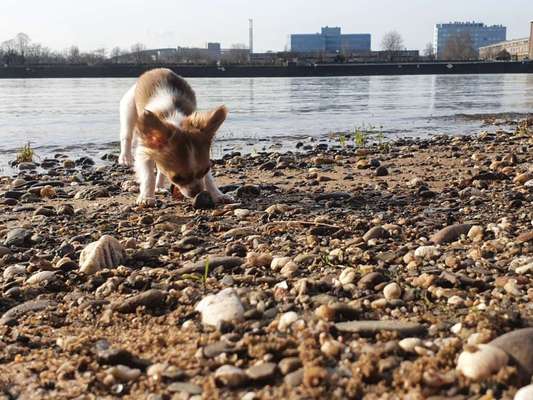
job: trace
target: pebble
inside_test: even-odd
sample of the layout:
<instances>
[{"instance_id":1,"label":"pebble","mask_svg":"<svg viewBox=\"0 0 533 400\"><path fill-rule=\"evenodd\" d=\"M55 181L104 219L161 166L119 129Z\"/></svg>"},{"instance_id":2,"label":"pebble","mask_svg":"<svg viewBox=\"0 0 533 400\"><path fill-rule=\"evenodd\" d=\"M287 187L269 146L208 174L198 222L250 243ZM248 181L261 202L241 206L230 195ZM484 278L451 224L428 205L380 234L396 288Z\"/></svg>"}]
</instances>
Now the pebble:
<instances>
[{"instance_id":1,"label":"pebble","mask_svg":"<svg viewBox=\"0 0 533 400\"><path fill-rule=\"evenodd\" d=\"M165 302L167 296L165 292L157 289L151 289L136 295L117 302L113 304L112 308L117 311L123 313L130 313L135 312L138 306L143 306L147 308L152 309L158 308L164 306Z\"/></svg>"},{"instance_id":2,"label":"pebble","mask_svg":"<svg viewBox=\"0 0 533 400\"><path fill-rule=\"evenodd\" d=\"M261 191L259 187L255 185L243 185L238 188L236 192L236 197L240 199L247 198L251 198L258 197L261 193Z\"/></svg>"},{"instance_id":3,"label":"pebble","mask_svg":"<svg viewBox=\"0 0 533 400\"><path fill-rule=\"evenodd\" d=\"M453 242L460 238L461 235L466 235L469 231L472 225L466 224L455 224L457 225L452 225L444 228L438 232L433 235L430 240L436 244L442 244L446 243Z\"/></svg>"},{"instance_id":4,"label":"pebble","mask_svg":"<svg viewBox=\"0 0 533 400\"><path fill-rule=\"evenodd\" d=\"M428 245L426 246L421 246L416 249L414 253L416 257L419 257L425 259L432 259L438 257L440 254L440 252L436 246L432 246Z\"/></svg>"},{"instance_id":5,"label":"pebble","mask_svg":"<svg viewBox=\"0 0 533 400\"><path fill-rule=\"evenodd\" d=\"M480 242L483 240L484 236L484 232L483 227L478 225L475 225L470 228L468 232L467 237L474 242Z\"/></svg>"},{"instance_id":6,"label":"pebble","mask_svg":"<svg viewBox=\"0 0 533 400\"><path fill-rule=\"evenodd\" d=\"M363 236L364 241L368 241L372 239L383 239L389 237L389 235L388 231L381 226L376 226L368 230Z\"/></svg>"},{"instance_id":7,"label":"pebble","mask_svg":"<svg viewBox=\"0 0 533 400\"><path fill-rule=\"evenodd\" d=\"M193 383L187 382L175 382L167 386L167 390L172 393L185 393L192 396L197 395L201 395L203 391L201 387L200 386Z\"/></svg>"},{"instance_id":8,"label":"pebble","mask_svg":"<svg viewBox=\"0 0 533 400\"><path fill-rule=\"evenodd\" d=\"M31 300L24 303L18 305L10 309L4 313L0 319L0 325L10 325L15 322L20 318L25 315L31 312L36 312L40 311L56 305L53 301L45 300Z\"/></svg>"},{"instance_id":9,"label":"pebble","mask_svg":"<svg viewBox=\"0 0 533 400\"><path fill-rule=\"evenodd\" d=\"M533 374L533 328L525 328L523 329L515 330L498 337L489 343L490 346L496 347L506 352L518 366L520 374L528 380Z\"/></svg>"},{"instance_id":10,"label":"pebble","mask_svg":"<svg viewBox=\"0 0 533 400\"><path fill-rule=\"evenodd\" d=\"M245 372L251 380L256 381L262 381L271 379L274 376L277 369L277 364L270 362L264 362L255 365L248 368Z\"/></svg>"},{"instance_id":11,"label":"pebble","mask_svg":"<svg viewBox=\"0 0 533 400\"><path fill-rule=\"evenodd\" d=\"M195 196L193 202L193 208L201 210L213 209L216 206L214 201L208 191L202 191Z\"/></svg>"},{"instance_id":12,"label":"pebble","mask_svg":"<svg viewBox=\"0 0 533 400\"><path fill-rule=\"evenodd\" d=\"M102 269L107 268L114 268L122 264L125 260L125 252L119 241L113 237L108 235L104 235L97 241L89 244L81 252L79 261L80 267L80 271L86 274L93 274Z\"/></svg>"},{"instance_id":13,"label":"pebble","mask_svg":"<svg viewBox=\"0 0 533 400\"><path fill-rule=\"evenodd\" d=\"M5 246L10 246L23 247L31 245L31 238L34 233L30 230L22 228L16 228L9 231L6 236L4 243Z\"/></svg>"},{"instance_id":14,"label":"pebble","mask_svg":"<svg viewBox=\"0 0 533 400\"><path fill-rule=\"evenodd\" d=\"M56 190L51 186L49 185L47 185L41 188L39 193L42 198L54 198L57 194Z\"/></svg>"},{"instance_id":15,"label":"pebble","mask_svg":"<svg viewBox=\"0 0 533 400\"><path fill-rule=\"evenodd\" d=\"M13 279L14 277L18 276L22 276L26 274L26 267L22 265L16 264L8 267L4 269L3 273L3 277L5 281L9 281Z\"/></svg>"},{"instance_id":16,"label":"pebble","mask_svg":"<svg viewBox=\"0 0 533 400\"><path fill-rule=\"evenodd\" d=\"M401 287L396 283L394 282L389 284L384 287L383 292L385 299L389 301L392 300L399 299L401 296L402 292Z\"/></svg>"},{"instance_id":17,"label":"pebble","mask_svg":"<svg viewBox=\"0 0 533 400\"><path fill-rule=\"evenodd\" d=\"M300 368L301 368L302 364L299 358L297 357L287 357L283 359L278 363L278 367L280 371L283 375L286 375Z\"/></svg>"},{"instance_id":18,"label":"pebble","mask_svg":"<svg viewBox=\"0 0 533 400\"><path fill-rule=\"evenodd\" d=\"M305 369L301 368L297 370L290 373L285 376L284 381L287 385L291 387L295 387L301 385L303 381L304 375L304 370Z\"/></svg>"},{"instance_id":19,"label":"pebble","mask_svg":"<svg viewBox=\"0 0 533 400\"><path fill-rule=\"evenodd\" d=\"M457 362L457 369L466 377L476 381L483 380L507 365L509 358L505 352L497 347L489 345L481 344L477 346L477 350L472 352L465 350L460 355Z\"/></svg>"},{"instance_id":20,"label":"pebble","mask_svg":"<svg viewBox=\"0 0 533 400\"><path fill-rule=\"evenodd\" d=\"M112 376L119 381L124 382L128 382L136 380L141 375L141 371L138 369L130 368L126 366L122 365L118 365L107 369L107 373Z\"/></svg>"},{"instance_id":21,"label":"pebble","mask_svg":"<svg viewBox=\"0 0 533 400\"><path fill-rule=\"evenodd\" d=\"M244 308L236 292L233 288L226 288L216 294L209 295L205 297L199 302L194 309L202 314L202 323L208 325L218 327L223 322L238 321L243 319L244 315Z\"/></svg>"},{"instance_id":22,"label":"pebble","mask_svg":"<svg viewBox=\"0 0 533 400\"><path fill-rule=\"evenodd\" d=\"M514 397L514 400L532 400L533 398L533 384L530 384L519 389L516 393Z\"/></svg>"},{"instance_id":23,"label":"pebble","mask_svg":"<svg viewBox=\"0 0 533 400\"><path fill-rule=\"evenodd\" d=\"M425 328L424 326L414 322L409 322L397 320L363 320L361 321L352 321L335 323L335 327L341 332L356 333L363 335L368 334L368 335L375 334L382 331L393 331L398 333L403 336L421 334L425 332Z\"/></svg>"},{"instance_id":24,"label":"pebble","mask_svg":"<svg viewBox=\"0 0 533 400\"><path fill-rule=\"evenodd\" d=\"M354 269L350 267L345 269L340 273L339 278L339 282L343 285L345 285L350 284L354 282L357 275L355 269Z\"/></svg>"},{"instance_id":25,"label":"pebble","mask_svg":"<svg viewBox=\"0 0 533 400\"><path fill-rule=\"evenodd\" d=\"M284 313L280 318L278 324L278 330L281 331L286 331L294 322L298 320L298 315L295 311L291 311Z\"/></svg>"},{"instance_id":26,"label":"pebble","mask_svg":"<svg viewBox=\"0 0 533 400\"><path fill-rule=\"evenodd\" d=\"M378 166L375 172L377 177L387 176L389 173L386 167L384 166Z\"/></svg>"},{"instance_id":27,"label":"pebble","mask_svg":"<svg viewBox=\"0 0 533 400\"><path fill-rule=\"evenodd\" d=\"M412 338L406 338L399 341L398 344L399 347L406 352L413 353L415 352L415 348L419 346L422 346L423 342L421 339L414 337L410 337Z\"/></svg>"},{"instance_id":28,"label":"pebble","mask_svg":"<svg viewBox=\"0 0 533 400\"><path fill-rule=\"evenodd\" d=\"M55 278L56 272L57 271L42 271L36 273L32 275L26 280L26 284L30 285L34 285L39 284L45 281L49 281Z\"/></svg>"},{"instance_id":29,"label":"pebble","mask_svg":"<svg viewBox=\"0 0 533 400\"><path fill-rule=\"evenodd\" d=\"M291 257L273 257L271 262L270 264L270 268L274 271L278 271L291 261Z\"/></svg>"},{"instance_id":30,"label":"pebble","mask_svg":"<svg viewBox=\"0 0 533 400\"><path fill-rule=\"evenodd\" d=\"M248 375L241 369L237 367L230 365L223 365L216 370L214 374L215 379L223 385L226 386L235 388L241 386L248 381Z\"/></svg>"},{"instance_id":31,"label":"pebble","mask_svg":"<svg viewBox=\"0 0 533 400\"><path fill-rule=\"evenodd\" d=\"M242 219L246 217L251 214L251 210L247 209L235 209L233 212L236 217Z\"/></svg>"}]
</instances>

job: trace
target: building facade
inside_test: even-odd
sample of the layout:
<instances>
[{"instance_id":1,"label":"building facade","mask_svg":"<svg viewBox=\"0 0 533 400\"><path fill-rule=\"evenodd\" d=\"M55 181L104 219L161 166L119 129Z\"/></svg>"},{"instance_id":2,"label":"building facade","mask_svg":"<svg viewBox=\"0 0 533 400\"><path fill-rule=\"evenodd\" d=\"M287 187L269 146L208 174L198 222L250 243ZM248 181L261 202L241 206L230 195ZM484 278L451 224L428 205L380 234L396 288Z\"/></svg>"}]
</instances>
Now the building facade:
<instances>
[{"instance_id":1,"label":"building facade","mask_svg":"<svg viewBox=\"0 0 533 400\"><path fill-rule=\"evenodd\" d=\"M437 57L442 59L448 40L456 35L467 34L470 36L474 50L478 51L482 47L507 40L506 39L506 27L499 25L488 26L483 23L473 22L454 22L450 23L437 24L435 27L434 38L434 46Z\"/></svg>"},{"instance_id":2,"label":"building facade","mask_svg":"<svg viewBox=\"0 0 533 400\"><path fill-rule=\"evenodd\" d=\"M291 34L291 51L299 53L338 53L342 52L347 53L370 51L371 45L371 34L341 34L341 27L330 27L326 26L321 28L321 32L314 34Z\"/></svg>"},{"instance_id":3,"label":"building facade","mask_svg":"<svg viewBox=\"0 0 533 400\"><path fill-rule=\"evenodd\" d=\"M486 60L492 60L501 57L503 52L507 52L512 60L527 60L525 59L533 60L533 20L530 24L530 34L529 38L523 38L500 42L492 45L481 47L479 51L480 58Z\"/></svg>"}]
</instances>

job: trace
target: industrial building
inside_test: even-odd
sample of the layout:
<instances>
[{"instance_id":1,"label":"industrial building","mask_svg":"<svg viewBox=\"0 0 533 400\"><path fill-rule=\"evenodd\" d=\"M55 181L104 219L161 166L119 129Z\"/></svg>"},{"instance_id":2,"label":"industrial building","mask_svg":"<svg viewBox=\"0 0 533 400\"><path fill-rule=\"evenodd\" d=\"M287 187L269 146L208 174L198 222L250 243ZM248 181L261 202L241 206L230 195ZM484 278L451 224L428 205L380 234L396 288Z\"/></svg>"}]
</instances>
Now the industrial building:
<instances>
[{"instance_id":1,"label":"industrial building","mask_svg":"<svg viewBox=\"0 0 533 400\"><path fill-rule=\"evenodd\" d=\"M290 36L291 46L291 51L297 53L342 53L363 52L370 51L371 45L371 34L341 34L341 27L330 27L326 26L321 28L321 32L313 34L293 34Z\"/></svg>"},{"instance_id":2,"label":"industrial building","mask_svg":"<svg viewBox=\"0 0 533 400\"><path fill-rule=\"evenodd\" d=\"M496 25L488 26L483 23L473 22L453 22L449 23L438 24L435 26L434 37L434 46L436 53L438 59L442 59L449 39L455 36L463 34L468 34L472 42L473 49L477 51L482 47L507 40L506 39L506 27L501 25Z\"/></svg>"},{"instance_id":3,"label":"industrial building","mask_svg":"<svg viewBox=\"0 0 533 400\"><path fill-rule=\"evenodd\" d=\"M527 60L525 59L533 60L533 20L530 25L530 36L527 38L516 39L497 43L487 46L481 47L479 51L480 58L485 60L496 59L505 59L507 55L512 60Z\"/></svg>"}]
</instances>

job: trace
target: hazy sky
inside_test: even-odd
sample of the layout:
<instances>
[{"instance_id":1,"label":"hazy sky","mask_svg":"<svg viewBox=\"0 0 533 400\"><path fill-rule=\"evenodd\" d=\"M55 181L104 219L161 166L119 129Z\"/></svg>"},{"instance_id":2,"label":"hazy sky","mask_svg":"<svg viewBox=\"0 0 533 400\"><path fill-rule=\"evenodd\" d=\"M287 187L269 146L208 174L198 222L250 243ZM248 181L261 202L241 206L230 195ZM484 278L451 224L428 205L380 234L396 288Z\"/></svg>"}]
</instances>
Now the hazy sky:
<instances>
[{"instance_id":1,"label":"hazy sky","mask_svg":"<svg viewBox=\"0 0 533 400\"><path fill-rule=\"evenodd\" d=\"M283 50L291 33L313 33L319 31L321 26L341 26L344 33L372 33L372 49L379 49L383 33L395 29L401 33L408 48L421 49L432 39L434 23L458 20L474 20L492 24L505 24L508 28L508 38L526 37L529 33L529 23L533 18L533 0L527 0L332 0L219 0L149 0L0 0L0 42L9 39L19 32L26 32L34 41L55 49L63 49L75 44L83 51L103 47L110 48L117 46L129 48L134 42L141 42L150 47L203 46L209 41L220 41L225 48L235 43L248 43L248 18L253 18L255 26L255 50L259 52L270 50Z\"/></svg>"}]
</instances>

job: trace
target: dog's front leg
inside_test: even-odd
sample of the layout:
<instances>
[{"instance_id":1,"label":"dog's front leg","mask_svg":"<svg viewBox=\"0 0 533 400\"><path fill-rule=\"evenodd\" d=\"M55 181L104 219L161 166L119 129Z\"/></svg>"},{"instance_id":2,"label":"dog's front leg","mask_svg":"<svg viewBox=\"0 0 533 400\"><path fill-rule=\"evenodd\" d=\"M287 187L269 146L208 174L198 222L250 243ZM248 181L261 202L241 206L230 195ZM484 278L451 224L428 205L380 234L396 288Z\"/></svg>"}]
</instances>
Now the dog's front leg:
<instances>
[{"instance_id":1,"label":"dog's front leg","mask_svg":"<svg viewBox=\"0 0 533 400\"><path fill-rule=\"evenodd\" d=\"M236 202L232 196L222 193L218 188L216 184L210 170L204 178L205 189L207 190L213 199L217 203L222 203L226 204Z\"/></svg>"},{"instance_id":2,"label":"dog's front leg","mask_svg":"<svg viewBox=\"0 0 533 400\"><path fill-rule=\"evenodd\" d=\"M140 205L151 206L155 205L155 193L156 179L154 171L155 167L155 162L144 155L141 150L136 153L135 166L136 173L140 182L140 193L136 203Z\"/></svg>"}]
</instances>

